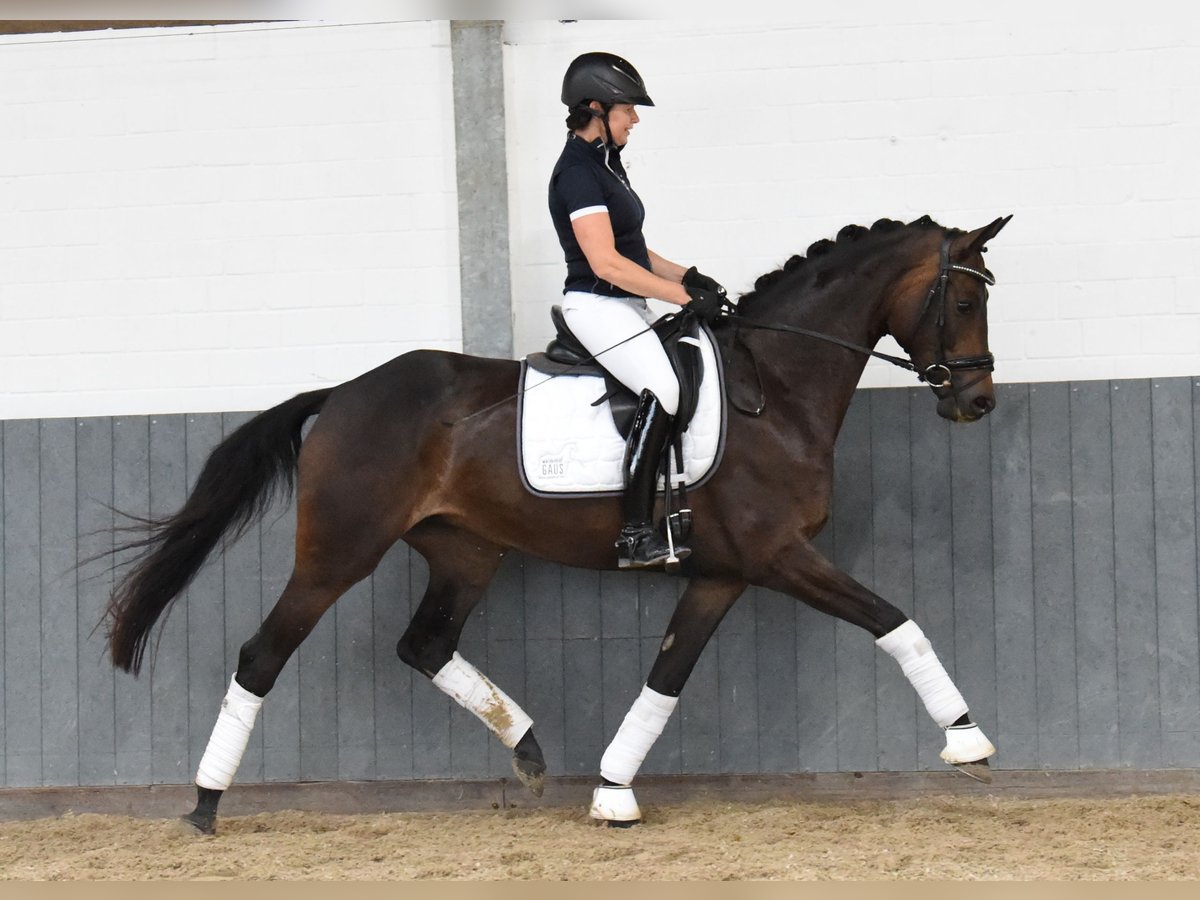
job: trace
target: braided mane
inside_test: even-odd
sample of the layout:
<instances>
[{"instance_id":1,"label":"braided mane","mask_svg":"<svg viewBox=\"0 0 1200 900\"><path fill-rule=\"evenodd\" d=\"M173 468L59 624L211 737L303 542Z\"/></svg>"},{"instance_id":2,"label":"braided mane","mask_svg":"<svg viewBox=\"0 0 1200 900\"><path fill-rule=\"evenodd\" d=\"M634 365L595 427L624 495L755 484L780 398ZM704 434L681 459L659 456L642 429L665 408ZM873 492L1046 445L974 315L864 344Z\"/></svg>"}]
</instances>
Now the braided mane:
<instances>
[{"instance_id":1,"label":"braided mane","mask_svg":"<svg viewBox=\"0 0 1200 900\"><path fill-rule=\"evenodd\" d=\"M854 224L847 225L838 232L834 240L822 239L809 246L805 255L796 254L791 257L778 269L760 276L755 282L754 289L740 296L738 304L741 309L749 311L761 297L769 293L786 278L795 274L813 272L813 263L834 251L858 242L865 237L889 234L908 228L943 228L927 214L907 224L886 218L879 219L869 228ZM964 233L957 229L943 229L952 234Z\"/></svg>"}]
</instances>

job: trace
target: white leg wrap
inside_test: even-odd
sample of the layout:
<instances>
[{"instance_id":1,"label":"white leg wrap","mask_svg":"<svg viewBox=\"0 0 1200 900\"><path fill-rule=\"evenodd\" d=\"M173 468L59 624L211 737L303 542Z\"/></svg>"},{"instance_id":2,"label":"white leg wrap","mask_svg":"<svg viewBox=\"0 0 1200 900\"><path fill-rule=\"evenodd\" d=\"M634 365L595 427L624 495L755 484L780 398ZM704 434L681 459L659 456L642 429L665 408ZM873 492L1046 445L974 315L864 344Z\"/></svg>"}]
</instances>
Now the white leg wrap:
<instances>
[{"instance_id":1,"label":"white leg wrap","mask_svg":"<svg viewBox=\"0 0 1200 900\"><path fill-rule=\"evenodd\" d=\"M910 620L876 641L878 646L896 659L932 718L939 726L946 728L969 711L962 696L949 677L928 640L914 621Z\"/></svg>"},{"instance_id":2,"label":"white leg wrap","mask_svg":"<svg viewBox=\"0 0 1200 900\"><path fill-rule=\"evenodd\" d=\"M215 727L199 766L195 782L199 787L225 791L231 784L245 750L263 699L246 690L237 683L235 676L222 703Z\"/></svg>"},{"instance_id":3,"label":"white leg wrap","mask_svg":"<svg viewBox=\"0 0 1200 900\"><path fill-rule=\"evenodd\" d=\"M532 719L510 698L493 684L455 650L452 657L432 679L434 684L463 707L478 717L507 747L514 748L532 724Z\"/></svg>"},{"instance_id":4,"label":"white leg wrap","mask_svg":"<svg viewBox=\"0 0 1200 900\"><path fill-rule=\"evenodd\" d=\"M660 736L671 714L678 704L678 698L663 695L645 686L624 719L615 737L603 755L600 769L602 777L619 785L629 785L632 781L656 739Z\"/></svg>"}]
</instances>

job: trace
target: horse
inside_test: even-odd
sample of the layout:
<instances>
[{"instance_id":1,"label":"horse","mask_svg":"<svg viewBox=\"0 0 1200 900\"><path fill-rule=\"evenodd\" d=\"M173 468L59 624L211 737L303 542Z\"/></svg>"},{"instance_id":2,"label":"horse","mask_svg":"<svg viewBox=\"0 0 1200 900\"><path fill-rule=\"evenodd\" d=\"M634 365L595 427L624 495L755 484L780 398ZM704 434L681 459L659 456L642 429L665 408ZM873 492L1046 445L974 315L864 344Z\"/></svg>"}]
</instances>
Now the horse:
<instances>
[{"instance_id":1,"label":"horse","mask_svg":"<svg viewBox=\"0 0 1200 900\"><path fill-rule=\"evenodd\" d=\"M278 492L296 491L297 515L294 567L285 588L256 633L245 642L196 778L196 807L181 819L198 833L215 834L218 801L232 781L262 703L285 664L326 611L355 583L369 576L395 541L404 540L428 561L429 584L396 649L400 658L477 716L511 751L516 776L539 796L547 767L528 714L457 652L461 631L507 552L514 550L575 568L615 569L612 537L619 529L619 503L604 497L549 498L529 491L519 477L516 445L518 361L416 349L335 387L302 393L248 420L213 449L182 508L150 523L142 538L123 545L142 553L115 586L103 618L113 666L138 675L152 627L223 539L234 539L263 513ZM641 820L631 782L673 710L698 657L726 613L750 584L780 592L865 630L900 666L947 740L941 758L973 777L989 781L988 757L995 753L917 623L832 564L812 544L830 512L835 439L869 355L882 335L891 334L910 358L884 357L915 372L933 390L939 415L956 422L975 422L995 408L986 316L987 287L995 282L981 256L1011 215L969 232L942 226L927 216L906 224L883 218L869 227L849 225L762 277L712 329L728 382L729 406L723 460L713 475L689 493L693 513L692 552L677 573L687 580L641 693L603 755L590 815L613 826Z\"/></svg>"}]
</instances>

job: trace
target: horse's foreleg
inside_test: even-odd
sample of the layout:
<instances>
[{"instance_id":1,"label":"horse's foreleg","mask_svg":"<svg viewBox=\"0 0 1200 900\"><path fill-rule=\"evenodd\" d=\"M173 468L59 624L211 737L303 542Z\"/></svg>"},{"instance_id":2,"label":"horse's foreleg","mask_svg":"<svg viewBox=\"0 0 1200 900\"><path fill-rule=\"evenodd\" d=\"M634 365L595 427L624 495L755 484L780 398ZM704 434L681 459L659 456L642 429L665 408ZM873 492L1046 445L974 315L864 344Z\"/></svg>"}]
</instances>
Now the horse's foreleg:
<instances>
[{"instance_id":1,"label":"horse's foreleg","mask_svg":"<svg viewBox=\"0 0 1200 900\"><path fill-rule=\"evenodd\" d=\"M396 648L401 660L430 678L433 684L482 721L513 754L513 772L535 795L542 796L545 760L532 729L532 720L521 707L456 651L463 628L504 556L502 547L443 525L424 524L406 538L429 561L429 584L417 610Z\"/></svg>"},{"instance_id":2,"label":"horse's foreleg","mask_svg":"<svg viewBox=\"0 0 1200 900\"><path fill-rule=\"evenodd\" d=\"M728 610L745 589L745 582L698 579L690 583L679 600L646 683L602 757L600 770L603 782L594 792L590 815L613 825L626 826L640 821L641 813L633 794L631 784L647 754L660 735L677 704L680 693L709 639Z\"/></svg>"},{"instance_id":3,"label":"horse's foreleg","mask_svg":"<svg viewBox=\"0 0 1200 900\"><path fill-rule=\"evenodd\" d=\"M766 586L795 596L817 609L868 630L875 636L877 645L895 659L919 696L931 718L946 731L947 743L940 756L943 760L974 778L990 782L987 759L996 749L970 717L968 706L918 625L893 606L863 586L831 563L806 542L789 552L776 570L762 582Z\"/></svg>"}]
</instances>

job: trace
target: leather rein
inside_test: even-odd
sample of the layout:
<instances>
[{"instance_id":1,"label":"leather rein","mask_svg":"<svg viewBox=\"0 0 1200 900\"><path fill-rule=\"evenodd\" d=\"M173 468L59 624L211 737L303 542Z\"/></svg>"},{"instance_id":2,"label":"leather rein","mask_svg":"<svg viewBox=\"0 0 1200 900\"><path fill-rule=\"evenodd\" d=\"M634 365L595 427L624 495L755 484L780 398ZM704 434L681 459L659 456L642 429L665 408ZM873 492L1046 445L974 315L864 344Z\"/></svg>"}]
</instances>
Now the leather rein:
<instances>
[{"instance_id":1,"label":"leather rein","mask_svg":"<svg viewBox=\"0 0 1200 900\"><path fill-rule=\"evenodd\" d=\"M978 382L994 369L994 356L989 352L981 356L946 358L945 331L948 303L948 287L950 275L955 271L969 274L989 285L995 285L995 280L989 273L952 262L949 255L950 237L946 235L941 246L939 271L927 294L918 320L917 331L921 328L931 310L936 310L936 324L938 331L939 358L921 371L911 359L889 355L825 333L790 325L758 323L751 322L735 314L731 316L735 328L776 331L796 334L817 339L880 359L916 374L918 380L926 383L935 390L948 389L957 394ZM952 379L954 371L982 370L980 375L967 384L955 389Z\"/></svg>"}]
</instances>

